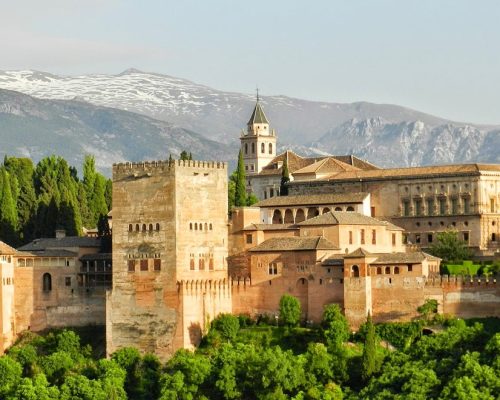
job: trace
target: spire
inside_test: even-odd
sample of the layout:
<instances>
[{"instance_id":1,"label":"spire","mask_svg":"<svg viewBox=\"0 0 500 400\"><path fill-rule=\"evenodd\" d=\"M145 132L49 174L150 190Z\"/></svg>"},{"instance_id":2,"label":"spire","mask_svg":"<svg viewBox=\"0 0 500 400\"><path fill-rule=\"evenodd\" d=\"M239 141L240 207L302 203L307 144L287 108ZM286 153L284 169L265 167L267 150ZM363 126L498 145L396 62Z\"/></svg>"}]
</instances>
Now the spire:
<instances>
[{"instance_id":1,"label":"spire","mask_svg":"<svg viewBox=\"0 0 500 400\"><path fill-rule=\"evenodd\" d=\"M253 112L248 123L248 125L257 124L269 124L269 123L266 116L265 115L259 100L258 91L257 93L257 101Z\"/></svg>"}]
</instances>

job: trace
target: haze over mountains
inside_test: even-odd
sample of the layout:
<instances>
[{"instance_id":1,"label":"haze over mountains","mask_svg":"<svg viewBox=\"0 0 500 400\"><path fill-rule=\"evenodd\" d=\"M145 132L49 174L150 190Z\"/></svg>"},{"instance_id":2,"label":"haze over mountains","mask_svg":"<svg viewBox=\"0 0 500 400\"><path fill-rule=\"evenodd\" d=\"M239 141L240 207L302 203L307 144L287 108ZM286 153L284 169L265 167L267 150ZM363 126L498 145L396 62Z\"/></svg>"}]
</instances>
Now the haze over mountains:
<instances>
[{"instance_id":1,"label":"haze over mountains","mask_svg":"<svg viewBox=\"0 0 500 400\"><path fill-rule=\"evenodd\" d=\"M8 151L40 154L47 151L43 146L60 143L70 139L72 151L82 150L95 153L102 165L125 159L136 161L142 159L167 158L169 152L185 148L199 158L222 159L228 160L236 157L240 132L245 126L255 102L254 95L224 92L183 79L131 69L117 75L88 75L65 77L34 71L16 71L0 72L0 89L9 89L33 96L57 101L45 101L27 98L4 91L0 97L0 136L6 129L14 142L6 147ZM302 154L342 154L351 153L382 166L404 166L443 163L478 162L500 162L500 127L454 122L399 106L363 102L346 104L309 101L281 96L263 96L262 103L272 126L276 129L280 148L289 147ZM22 144L15 142L16 129L24 140ZM13 118L14 113L4 111L17 108L24 110Z\"/></svg>"}]
</instances>

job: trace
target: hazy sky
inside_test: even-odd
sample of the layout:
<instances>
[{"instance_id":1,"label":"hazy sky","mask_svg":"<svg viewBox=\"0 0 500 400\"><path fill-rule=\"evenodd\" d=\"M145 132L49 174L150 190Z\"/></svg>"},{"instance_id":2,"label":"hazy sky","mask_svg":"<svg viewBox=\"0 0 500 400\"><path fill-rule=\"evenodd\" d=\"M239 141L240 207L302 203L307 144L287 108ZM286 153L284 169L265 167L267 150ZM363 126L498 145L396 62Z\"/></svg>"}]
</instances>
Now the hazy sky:
<instances>
[{"instance_id":1,"label":"hazy sky","mask_svg":"<svg viewBox=\"0 0 500 400\"><path fill-rule=\"evenodd\" d=\"M34 69L61 74L102 73L118 73L130 67L182 77L223 90L253 92L257 83L263 95L280 94L309 99L339 102L367 101L398 104L456 120L500 124L500 0L359 1L231 0L169 0L0 0L0 69Z\"/></svg>"}]
</instances>

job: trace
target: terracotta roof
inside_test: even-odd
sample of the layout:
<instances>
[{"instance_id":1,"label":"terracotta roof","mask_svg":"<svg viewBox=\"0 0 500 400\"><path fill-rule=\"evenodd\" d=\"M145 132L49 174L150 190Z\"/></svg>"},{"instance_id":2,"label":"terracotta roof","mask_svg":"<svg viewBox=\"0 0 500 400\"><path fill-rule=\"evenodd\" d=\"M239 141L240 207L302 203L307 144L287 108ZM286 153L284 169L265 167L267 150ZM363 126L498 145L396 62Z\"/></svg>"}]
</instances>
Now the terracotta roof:
<instances>
[{"instance_id":1,"label":"terracotta roof","mask_svg":"<svg viewBox=\"0 0 500 400\"><path fill-rule=\"evenodd\" d=\"M252 231L259 230L263 231L270 230L288 230L299 229L297 225L293 224L251 224L243 228L244 231Z\"/></svg>"},{"instance_id":2,"label":"terracotta roof","mask_svg":"<svg viewBox=\"0 0 500 400\"><path fill-rule=\"evenodd\" d=\"M46 238L36 239L29 243L19 248L18 250L23 251L42 251L46 249L55 248L82 247L100 247L101 242L100 238L90 237L86 237L69 236L62 238Z\"/></svg>"},{"instance_id":3,"label":"terracotta roof","mask_svg":"<svg viewBox=\"0 0 500 400\"><path fill-rule=\"evenodd\" d=\"M286 158L289 172L291 174L295 171L305 167L324 157L316 158L305 158L298 155L290 150L288 150L283 153L277 156L266 165L258 175L277 175L281 176L282 172L282 168L281 165L278 169L278 163L283 164Z\"/></svg>"},{"instance_id":4,"label":"terracotta roof","mask_svg":"<svg viewBox=\"0 0 500 400\"><path fill-rule=\"evenodd\" d=\"M301 205L328 205L346 203L362 203L369 194L360 192L358 193L330 193L324 194L302 195L278 196L263 200L255 204L256 207L296 206Z\"/></svg>"},{"instance_id":5,"label":"terracotta roof","mask_svg":"<svg viewBox=\"0 0 500 400\"><path fill-rule=\"evenodd\" d=\"M344 256L344 258L355 258L370 257L374 257L375 255L369 252L362 248L359 248L354 251Z\"/></svg>"},{"instance_id":6,"label":"terracotta roof","mask_svg":"<svg viewBox=\"0 0 500 400\"><path fill-rule=\"evenodd\" d=\"M318 216L304 221L299 223L298 226L323 225L381 225L385 226L388 224L386 222L358 213L352 212L331 211Z\"/></svg>"},{"instance_id":7,"label":"terracotta roof","mask_svg":"<svg viewBox=\"0 0 500 400\"><path fill-rule=\"evenodd\" d=\"M347 171L355 171L360 169L353 166L345 163L336 159L332 157L327 157L303 168L294 172L294 175L308 174L317 173L323 173Z\"/></svg>"},{"instance_id":8,"label":"terracotta roof","mask_svg":"<svg viewBox=\"0 0 500 400\"><path fill-rule=\"evenodd\" d=\"M255 252L284 251L293 251L316 250L339 250L336 246L326 239L321 236L317 236L313 237L294 237L272 238L265 241L250 250L250 251Z\"/></svg>"},{"instance_id":9,"label":"terracotta roof","mask_svg":"<svg viewBox=\"0 0 500 400\"><path fill-rule=\"evenodd\" d=\"M17 253L17 250L2 241L0 241L0 254L5 255L13 255Z\"/></svg>"},{"instance_id":10,"label":"terracotta roof","mask_svg":"<svg viewBox=\"0 0 500 400\"><path fill-rule=\"evenodd\" d=\"M353 166L358 168L362 170L367 170L380 169L379 167L365 160L363 160L353 155L344 155L342 156L332 156L336 159L345 163Z\"/></svg>"},{"instance_id":11,"label":"terracotta roof","mask_svg":"<svg viewBox=\"0 0 500 400\"><path fill-rule=\"evenodd\" d=\"M377 259L369 264L396 264L400 263L404 264L409 263L419 263L425 260L438 260L440 259L429 254L419 251L415 252L408 252L377 254Z\"/></svg>"},{"instance_id":12,"label":"terracotta roof","mask_svg":"<svg viewBox=\"0 0 500 400\"><path fill-rule=\"evenodd\" d=\"M417 177L433 175L478 175L482 171L489 171L500 172L500 164L458 164L456 165L448 165L430 166L418 167L396 168L369 170L350 171L340 172L331 175L327 180L355 180L389 178Z\"/></svg>"}]
</instances>

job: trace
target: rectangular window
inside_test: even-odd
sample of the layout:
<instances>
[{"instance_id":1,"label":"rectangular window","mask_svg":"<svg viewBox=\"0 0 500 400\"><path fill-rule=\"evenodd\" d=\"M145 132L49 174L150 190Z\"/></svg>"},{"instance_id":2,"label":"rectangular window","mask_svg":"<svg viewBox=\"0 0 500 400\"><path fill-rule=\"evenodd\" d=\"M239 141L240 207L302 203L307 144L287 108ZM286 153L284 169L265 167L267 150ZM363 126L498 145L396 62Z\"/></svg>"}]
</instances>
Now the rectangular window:
<instances>
[{"instance_id":1,"label":"rectangular window","mask_svg":"<svg viewBox=\"0 0 500 400\"><path fill-rule=\"evenodd\" d=\"M155 271L161 271L161 259L154 259L154 264L153 262L154 270Z\"/></svg>"},{"instance_id":2,"label":"rectangular window","mask_svg":"<svg viewBox=\"0 0 500 400\"><path fill-rule=\"evenodd\" d=\"M361 244L365 244L365 230L363 229L361 229L360 236Z\"/></svg>"},{"instance_id":3,"label":"rectangular window","mask_svg":"<svg viewBox=\"0 0 500 400\"><path fill-rule=\"evenodd\" d=\"M269 266L268 271L269 275L276 275L278 274L278 270L277 263L270 263Z\"/></svg>"},{"instance_id":4,"label":"rectangular window","mask_svg":"<svg viewBox=\"0 0 500 400\"><path fill-rule=\"evenodd\" d=\"M420 234L416 234L415 237L415 242L416 244L420 244L421 242L421 236Z\"/></svg>"},{"instance_id":5,"label":"rectangular window","mask_svg":"<svg viewBox=\"0 0 500 400\"><path fill-rule=\"evenodd\" d=\"M351 231L349 231L349 244L353 244L353 232Z\"/></svg>"},{"instance_id":6,"label":"rectangular window","mask_svg":"<svg viewBox=\"0 0 500 400\"><path fill-rule=\"evenodd\" d=\"M246 243L248 244L252 244L252 234L246 234Z\"/></svg>"},{"instance_id":7,"label":"rectangular window","mask_svg":"<svg viewBox=\"0 0 500 400\"><path fill-rule=\"evenodd\" d=\"M140 262L140 271L148 271L148 260L146 259L141 259Z\"/></svg>"},{"instance_id":8,"label":"rectangular window","mask_svg":"<svg viewBox=\"0 0 500 400\"><path fill-rule=\"evenodd\" d=\"M199 261L199 270L204 270L205 265L204 261L206 261L202 258L200 258Z\"/></svg>"},{"instance_id":9,"label":"rectangular window","mask_svg":"<svg viewBox=\"0 0 500 400\"><path fill-rule=\"evenodd\" d=\"M376 230L372 230L372 244L376 244Z\"/></svg>"},{"instance_id":10,"label":"rectangular window","mask_svg":"<svg viewBox=\"0 0 500 400\"><path fill-rule=\"evenodd\" d=\"M427 199L427 215L430 216L434 215L434 199Z\"/></svg>"},{"instance_id":11,"label":"rectangular window","mask_svg":"<svg viewBox=\"0 0 500 400\"><path fill-rule=\"evenodd\" d=\"M209 270L214 270L214 262L213 258L210 258L209 263Z\"/></svg>"},{"instance_id":12,"label":"rectangular window","mask_svg":"<svg viewBox=\"0 0 500 400\"><path fill-rule=\"evenodd\" d=\"M422 203L421 199L416 199L415 201L414 199L415 213L417 216L421 216L422 214Z\"/></svg>"},{"instance_id":13,"label":"rectangular window","mask_svg":"<svg viewBox=\"0 0 500 400\"><path fill-rule=\"evenodd\" d=\"M375 217L375 208L373 205L371 208L371 217Z\"/></svg>"},{"instance_id":14,"label":"rectangular window","mask_svg":"<svg viewBox=\"0 0 500 400\"><path fill-rule=\"evenodd\" d=\"M469 241L469 233L467 232L463 232L463 238L464 242L468 243Z\"/></svg>"},{"instance_id":15,"label":"rectangular window","mask_svg":"<svg viewBox=\"0 0 500 400\"><path fill-rule=\"evenodd\" d=\"M464 197L466 198L463 198L463 202L464 212L465 214L469 214L470 212L470 199L468 197Z\"/></svg>"},{"instance_id":16,"label":"rectangular window","mask_svg":"<svg viewBox=\"0 0 500 400\"><path fill-rule=\"evenodd\" d=\"M427 239L428 243L432 243L433 241L433 235L434 234L430 233L427 235Z\"/></svg>"},{"instance_id":17,"label":"rectangular window","mask_svg":"<svg viewBox=\"0 0 500 400\"><path fill-rule=\"evenodd\" d=\"M452 198L451 200L452 214L454 215L458 214L458 199L456 198Z\"/></svg>"},{"instance_id":18,"label":"rectangular window","mask_svg":"<svg viewBox=\"0 0 500 400\"><path fill-rule=\"evenodd\" d=\"M136 265L136 261L134 260L128 260L128 272L135 272Z\"/></svg>"},{"instance_id":19,"label":"rectangular window","mask_svg":"<svg viewBox=\"0 0 500 400\"><path fill-rule=\"evenodd\" d=\"M270 197L274 197L274 190L272 187L269 192L270 194L269 198Z\"/></svg>"},{"instance_id":20,"label":"rectangular window","mask_svg":"<svg viewBox=\"0 0 500 400\"><path fill-rule=\"evenodd\" d=\"M412 265L408 265L408 272L412 272L413 266Z\"/></svg>"},{"instance_id":21,"label":"rectangular window","mask_svg":"<svg viewBox=\"0 0 500 400\"><path fill-rule=\"evenodd\" d=\"M410 216L410 204L407 200L403 202L403 215L406 216Z\"/></svg>"},{"instance_id":22,"label":"rectangular window","mask_svg":"<svg viewBox=\"0 0 500 400\"><path fill-rule=\"evenodd\" d=\"M394 233L392 233L392 245L395 246L396 244L396 234Z\"/></svg>"},{"instance_id":23,"label":"rectangular window","mask_svg":"<svg viewBox=\"0 0 500 400\"><path fill-rule=\"evenodd\" d=\"M490 200L490 212L493 213L495 212L495 200L496 199L492 198Z\"/></svg>"},{"instance_id":24,"label":"rectangular window","mask_svg":"<svg viewBox=\"0 0 500 400\"><path fill-rule=\"evenodd\" d=\"M439 209L440 215L445 215L446 211L446 200L445 198L441 198L440 200L439 198Z\"/></svg>"},{"instance_id":25,"label":"rectangular window","mask_svg":"<svg viewBox=\"0 0 500 400\"><path fill-rule=\"evenodd\" d=\"M71 286L71 277L65 277L65 286Z\"/></svg>"}]
</instances>

